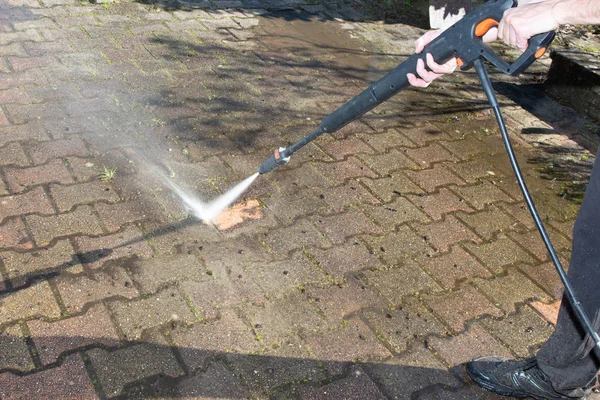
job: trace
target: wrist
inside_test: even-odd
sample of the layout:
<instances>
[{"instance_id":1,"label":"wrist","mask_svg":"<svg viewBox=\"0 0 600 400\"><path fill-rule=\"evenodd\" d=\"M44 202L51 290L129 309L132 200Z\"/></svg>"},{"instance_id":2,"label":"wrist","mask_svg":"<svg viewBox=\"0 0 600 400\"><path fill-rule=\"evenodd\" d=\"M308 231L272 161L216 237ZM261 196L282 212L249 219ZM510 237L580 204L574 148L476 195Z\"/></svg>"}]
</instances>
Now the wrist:
<instances>
[{"instance_id":1,"label":"wrist","mask_svg":"<svg viewBox=\"0 0 600 400\"><path fill-rule=\"evenodd\" d=\"M555 0L552 5L551 12L551 16L558 25L562 25L572 23L569 19L570 13L568 2L561 0Z\"/></svg>"}]
</instances>

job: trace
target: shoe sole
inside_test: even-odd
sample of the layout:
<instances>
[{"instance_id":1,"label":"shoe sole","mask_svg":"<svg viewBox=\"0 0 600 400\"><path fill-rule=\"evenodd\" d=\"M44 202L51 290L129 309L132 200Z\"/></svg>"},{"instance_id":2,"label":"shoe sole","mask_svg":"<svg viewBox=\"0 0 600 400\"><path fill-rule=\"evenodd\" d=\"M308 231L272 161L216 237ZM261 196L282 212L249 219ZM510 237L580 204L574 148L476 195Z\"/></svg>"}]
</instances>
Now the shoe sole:
<instances>
[{"instance_id":1,"label":"shoe sole","mask_svg":"<svg viewBox=\"0 0 600 400\"><path fill-rule=\"evenodd\" d=\"M510 396L520 398L532 398L536 400L548 400L548 397L541 397L531 394L525 393L520 391L516 391L512 389L490 384L487 380L483 380L478 376L472 374L467 368L467 372L470 377L474 381L480 386L487 391L495 393L504 396Z\"/></svg>"}]
</instances>

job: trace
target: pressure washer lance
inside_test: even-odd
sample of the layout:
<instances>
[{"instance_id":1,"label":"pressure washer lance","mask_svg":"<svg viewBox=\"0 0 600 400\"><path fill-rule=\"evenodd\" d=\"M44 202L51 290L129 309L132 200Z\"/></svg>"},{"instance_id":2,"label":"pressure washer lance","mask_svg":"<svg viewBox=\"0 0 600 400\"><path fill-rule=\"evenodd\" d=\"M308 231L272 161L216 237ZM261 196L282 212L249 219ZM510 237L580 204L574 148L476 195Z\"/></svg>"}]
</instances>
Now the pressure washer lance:
<instances>
[{"instance_id":1,"label":"pressure washer lance","mask_svg":"<svg viewBox=\"0 0 600 400\"><path fill-rule=\"evenodd\" d=\"M485 59L505 74L517 75L526 70L534 61L542 56L555 37L555 32L538 34L530 39L527 48L514 63L510 64L500 57L488 46L483 42L483 36L491 29L498 26L506 10L517 6L517 0L490 0L468 14L429 43L421 53L413 55L368 88L323 119L318 128L287 148L280 148L260 165L258 172L263 175L290 161L291 155L310 142L325 133L333 133L360 117L375 107L409 86L406 74L415 72L418 59L422 59L426 64L425 55L430 52L436 62L442 64L455 57L460 68L464 70L475 68L496 117L512 168L531 214L563 284L568 298L572 305L578 318L595 343L595 348L600 357L600 339L575 294L538 214L520 171L496 97L482 60Z\"/></svg>"}]
</instances>

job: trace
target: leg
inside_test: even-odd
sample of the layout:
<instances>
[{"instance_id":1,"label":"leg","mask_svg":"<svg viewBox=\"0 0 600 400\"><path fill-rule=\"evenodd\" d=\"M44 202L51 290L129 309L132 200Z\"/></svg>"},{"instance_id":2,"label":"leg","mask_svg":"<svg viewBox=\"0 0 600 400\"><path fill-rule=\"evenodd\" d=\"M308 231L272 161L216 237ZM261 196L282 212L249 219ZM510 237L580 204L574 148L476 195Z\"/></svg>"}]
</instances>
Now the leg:
<instances>
[{"instance_id":1,"label":"leg","mask_svg":"<svg viewBox=\"0 0 600 400\"><path fill-rule=\"evenodd\" d=\"M589 385L594 382L600 368L600 360L593 350L594 343L585 333L566 297L564 297L555 331L549 340L537 354L538 363L543 372L547 374L557 390L571 396L571 391ZM600 281L600 153L596 160L591 179L576 221L573 233L573 247L568 276L576 296L582 304L583 308L597 330L600 326L600 291L597 286Z\"/></svg>"}]
</instances>

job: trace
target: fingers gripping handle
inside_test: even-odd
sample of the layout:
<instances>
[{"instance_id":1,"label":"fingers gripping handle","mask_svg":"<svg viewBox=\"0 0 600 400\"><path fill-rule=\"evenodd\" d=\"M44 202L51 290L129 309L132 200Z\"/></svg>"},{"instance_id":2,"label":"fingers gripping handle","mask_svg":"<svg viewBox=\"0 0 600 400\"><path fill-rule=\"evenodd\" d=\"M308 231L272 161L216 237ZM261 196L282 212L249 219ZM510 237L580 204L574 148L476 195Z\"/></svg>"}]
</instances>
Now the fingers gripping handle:
<instances>
[{"instance_id":1,"label":"fingers gripping handle","mask_svg":"<svg viewBox=\"0 0 600 400\"><path fill-rule=\"evenodd\" d=\"M481 41L481 56L486 59L504 73L511 75L518 75L524 71L534 62L539 58L544 55L547 49L554 39L555 35L555 31L551 31L533 36L528 41L528 47L519 57L514 63L510 64L500 57L490 48ZM480 39L491 29L498 26L499 22L492 18L486 18L476 25L474 31L474 36Z\"/></svg>"}]
</instances>

